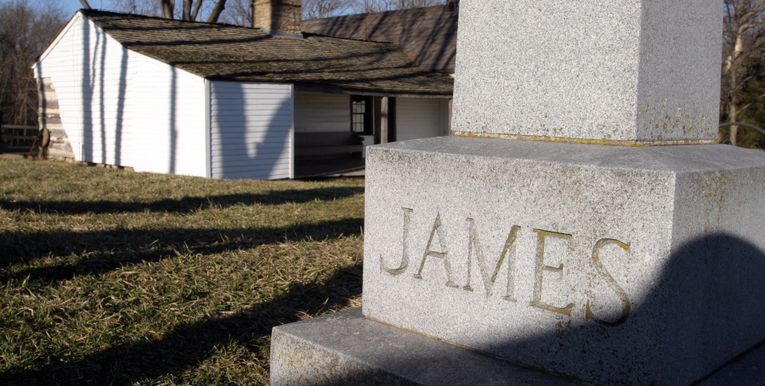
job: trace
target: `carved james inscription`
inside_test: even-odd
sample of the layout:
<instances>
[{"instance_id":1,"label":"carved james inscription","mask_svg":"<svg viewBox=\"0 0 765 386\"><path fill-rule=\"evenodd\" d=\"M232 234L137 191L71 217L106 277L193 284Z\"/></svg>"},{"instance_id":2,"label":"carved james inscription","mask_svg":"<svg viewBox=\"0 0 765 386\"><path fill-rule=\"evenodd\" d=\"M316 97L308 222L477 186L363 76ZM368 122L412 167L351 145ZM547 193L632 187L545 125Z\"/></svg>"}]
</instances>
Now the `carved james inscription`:
<instances>
[{"instance_id":1,"label":"carved james inscription","mask_svg":"<svg viewBox=\"0 0 765 386\"><path fill-rule=\"evenodd\" d=\"M571 303L563 307L558 307L545 303L542 299L542 293L544 276L544 272L563 273L563 264L556 266L549 266L544 262L545 252L545 240L548 238L558 238L569 241L574 237L572 235L550 231L535 229L533 230L537 235L537 241L534 288L532 299L530 305L545 310L562 314L570 317L575 304Z\"/></svg>"},{"instance_id":2,"label":"carved james inscription","mask_svg":"<svg viewBox=\"0 0 765 386\"><path fill-rule=\"evenodd\" d=\"M493 287L503 263L507 260L508 267L507 271L507 284L505 293L503 297L504 300L515 301L513 283L513 271L512 267L513 263L510 259L520 227L514 225L508 236L497 263L494 268L493 273L488 266L484 256L479 234L476 227L475 222L471 217L467 219L468 225L469 237L467 261L467 282L463 289L472 293L473 289L470 282L472 263L471 257L475 254L484 288L486 292L487 296L491 296ZM488 272L492 272L490 276Z\"/></svg>"},{"instance_id":3,"label":"carved james inscription","mask_svg":"<svg viewBox=\"0 0 765 386\"><path fill-rule=\"evenodd\" d=\"M466 218L467 237L466 270L467 274L462 286L458 285L459 278L455 278L454 264L447 248L441 215L437 214L431 227L425 248L413 277L417 279L423 279L423 273L426 263L442 264L446 278L445 286L475 293L471 280L473 269L477 267L482 286L487 297L492 296L497 279L504 266L507 280L501 299L512 302L517 302L515 295L515 280L516 242L522 229L519 225L512 226L493 268L484 253L485 246L482 244L480 234L473 218ZM543 310L571 317L576 304L572 302L562 305L553 305L544 300L544 284L549 275L555 274L559 276L564 274L564 264L550 265L545 261L545 243L553 238L570 246L575 235L540 229L532 229L536 236L536 251L534 263L534 284L531 300L527 305ZM605 238L595 241L590 258L596 271L605 281L622 303L621 315L615 320L604 320L594 314L591 304L591 300L587 300L584 306L585 319L594 321L605 326L616 326L625 322L631 313L632 305L626 292L617 282L601 261L600 253L606 246L613 245L621 249L626 255L630 253L630 244L618 240ZM395 266L389 265L384 257L380 255L380 269L391 276L398 276L407 272L410 262L410 228L414 209L403 208L402 255L400 262Z\"/></svg>"},{"instance_id":4,"label":"carved james inscription","mask_svg":"<svg viewBox=\"0 0 765 386\"><path fill-rule=\"evenodd\" d=\"M440 214L438 214L432 228L425 251L418 270L414 277L418 279L422 279L422 272L428 258L431 257L440 259L443 263L447 278L446 286L455 288L459 288L454 282L452 276L452 271L447 250L444 241L444 237L441 228L442 224ZM439 251L433 251L433 242L436 235L438 237Z\"/></svg>"}]
</instances>

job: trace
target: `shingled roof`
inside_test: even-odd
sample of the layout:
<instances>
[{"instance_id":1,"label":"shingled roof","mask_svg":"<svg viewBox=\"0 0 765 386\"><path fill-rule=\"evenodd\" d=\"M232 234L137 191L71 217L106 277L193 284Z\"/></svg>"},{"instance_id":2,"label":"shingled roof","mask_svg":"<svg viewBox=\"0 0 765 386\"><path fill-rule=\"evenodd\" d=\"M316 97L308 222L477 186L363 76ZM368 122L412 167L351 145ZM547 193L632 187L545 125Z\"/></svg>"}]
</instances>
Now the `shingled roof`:
<instances>
[{"instance_id":1,"label":"shingled roof","mask_svg":"<svg viewBox=\"0 0 765 386\"><path fill-rule=\"evenodd\" d=\"M81 10L82 14L127 48L189 72L209 79L284 83L361 92L396 94L452 95L453 79L447 74L419 66L395 44L363 41L308 34L302 39L293 37L271 36L259 29L227 25L183 21L93 10Z\"/></svg>"},{"instance_id":2,"label":"shingled roof","mask_svg":"<svg viewBox=\"0 0 765 386\"><path fill-rule=\"evenodd\" d=\"M459 4L458 0L450 0L446 5L385 12L351 15L303 21L302 29L307 32L328 36L397 44L404 49L420 66L433 70L444 71L453 73L455 64Z\"/></svg>"}]
</instances>

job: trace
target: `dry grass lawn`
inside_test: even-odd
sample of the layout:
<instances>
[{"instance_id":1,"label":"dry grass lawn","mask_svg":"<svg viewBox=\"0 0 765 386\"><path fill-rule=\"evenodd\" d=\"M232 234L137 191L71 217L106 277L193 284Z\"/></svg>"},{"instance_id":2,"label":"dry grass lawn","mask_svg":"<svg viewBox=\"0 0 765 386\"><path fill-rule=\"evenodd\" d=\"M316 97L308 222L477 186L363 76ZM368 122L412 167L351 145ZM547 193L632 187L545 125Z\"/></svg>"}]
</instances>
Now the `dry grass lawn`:
<instances>
[{"instance_id":1,"label":"dry grass lawn","mask_svg":"<svg viewBox=\"0 0 765 386\"><path fill-rule=\"evenodd\" d=\"M0 357L0 384L267 384L271 327L358 304L361 291L363 180L257 182L253 181L220 181L140 173L0 156Z\"/></svg>"}]
</instances>

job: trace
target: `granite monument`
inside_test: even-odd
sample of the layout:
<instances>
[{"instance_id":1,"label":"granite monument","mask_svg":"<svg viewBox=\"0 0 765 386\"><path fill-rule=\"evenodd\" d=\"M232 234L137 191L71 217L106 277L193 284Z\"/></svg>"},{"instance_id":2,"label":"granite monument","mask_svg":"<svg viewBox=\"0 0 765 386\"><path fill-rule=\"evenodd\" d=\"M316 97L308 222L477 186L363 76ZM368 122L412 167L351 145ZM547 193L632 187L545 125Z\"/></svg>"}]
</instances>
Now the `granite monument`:
<instances>
[{"instance_id":1,"label":"granite monument","mask_svg":"<svg viewBox=\"0 0 765 386\"><path fill-rule=\"evenodd\" d=\"M461 3L452 136L375 146L367 151L363 299L362 311L274 329L272 355L273 384L413 383L426 384L502 384L586 382L600 384L688 384L704 379L740 354L765 340L765 212L765 153L716 144L718 132L722 6L706 0L531 1L471 0Z\"/></svg>"}]
</instances>

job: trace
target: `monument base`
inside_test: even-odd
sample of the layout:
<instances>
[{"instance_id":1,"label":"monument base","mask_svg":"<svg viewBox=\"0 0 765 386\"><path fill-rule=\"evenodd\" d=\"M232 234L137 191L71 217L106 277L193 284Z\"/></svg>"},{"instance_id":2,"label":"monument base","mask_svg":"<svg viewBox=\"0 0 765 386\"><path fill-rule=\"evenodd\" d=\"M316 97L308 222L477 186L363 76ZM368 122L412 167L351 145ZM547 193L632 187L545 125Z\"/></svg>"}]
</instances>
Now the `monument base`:
<instances>
[{"instance_id":1,"label":"monument base","mask_svg":"<svg viewBox=\"0 0 765 386\"><path fill-rule=\"evenodd\" d=\"M364 318L359 308L307 321L275 327L272 334L270 379L272 385L491 385L543 385L572 384L572 381L525 368L452 345Z\"/></svg>"},{"instance_id":2,"label":"monument base","mask_svg":"<svg viewBox=\"0 0 765 386\"><path fill-rule=\"evenodd\" d=\"M366 184L363 315L382 324L347 317L274 330L273 383L396 383L445 384L540 383L533 369L595 384L686 385L699 380L765 339L765 309L761 306L765 285L765 154L722 145L651 147L640 148L520 141L443 137L376 146L368 150Z\"/></svg>"},{"instance_id":3,"label":"monument base","mask_svg":"<svg viewBox=\"0 0 765 386\"><path fill-rule=\"evenodd\" d=\"M760 306L765 287L765 153L722 145L627 147L471 138L441 137L376 146L367 150L363 309L364 317L527 366L597 384L651 384L684 385L699 379L765 339L765 310Z\"/></svg>"},{"instance_id":4,"label":"monument base","mask_svg":"<svg viewBox=\"0 0 765 386\"><path fill-rule=\"evenodd\" d=\"M273 330L271 350L271 385L428 385L539 385L578 384L575 380L559 377L523 367L364 318L360 310L356 309L302 322L277 327ZM708 386L735 384L755 384L765 376L765 346L760 346L738 358L702 381L699 385Z\"/></svg>"}]
</instances>

